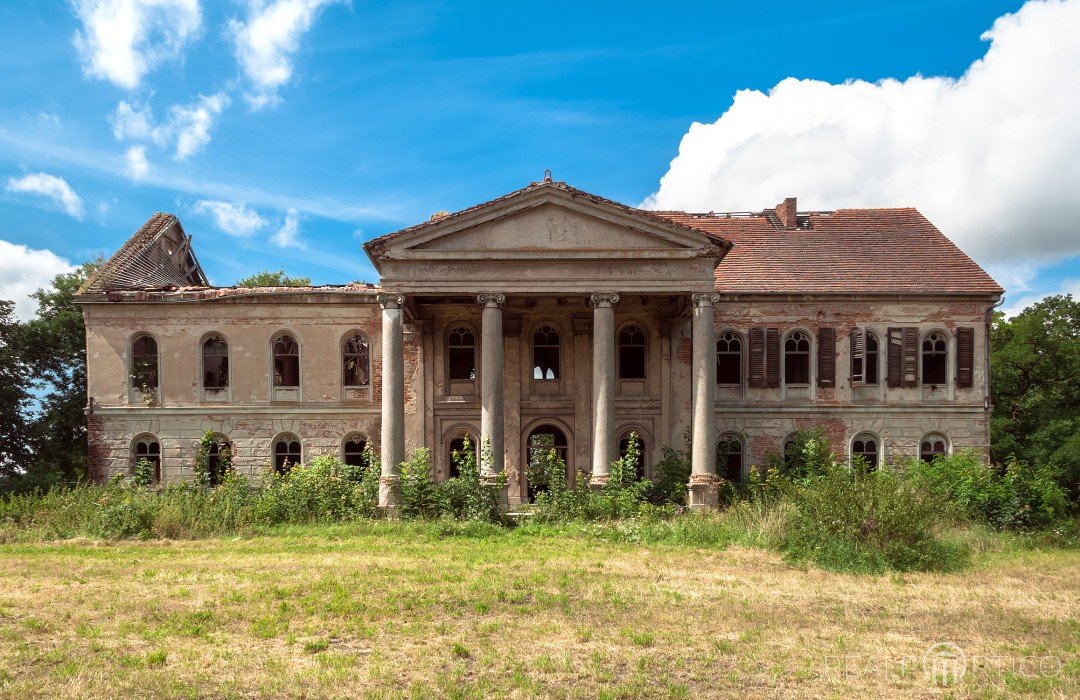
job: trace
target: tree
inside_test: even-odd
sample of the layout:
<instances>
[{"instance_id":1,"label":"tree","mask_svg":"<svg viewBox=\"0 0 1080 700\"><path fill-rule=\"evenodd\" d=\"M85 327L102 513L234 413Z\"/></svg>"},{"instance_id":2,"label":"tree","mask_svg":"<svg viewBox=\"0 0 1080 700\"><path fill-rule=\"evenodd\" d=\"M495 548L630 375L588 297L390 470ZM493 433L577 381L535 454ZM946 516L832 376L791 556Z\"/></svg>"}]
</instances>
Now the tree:
<instances>
[{"instance_id":1,"label":"tree","mask_svg":"<svg viewBox=\"0 0 1080 700\"><path fill-rule=\"evenodd\" d=\"M57 478L70 483L85 477L87 465L86 407L86 339L82 313L75 301L75 294L90 274L103 263L98 259L84 264L74 271L56 276L50 289L40 289L32 295L39 305L36 317L21 327L23 360L32 373L35 388L41 395L39 410L33 417L29 430L29 443L33 454L26 472L35 479L43 482Z\"/></svg>"},{"instance_id":2,"label":"tree","mask_svg":"<svg viewBox=\"0 0 1080 700\"><path fill-rule=\"evenodd\" d=\"M991 448L994 461L1003 463L1011 455L1034 464L1049 464L1060 470L1062 482L1075 502L1080 496L1080 303L1067 294L1047 298L1029 307L1010 320L999 314L995 317L992 335L991 370L994 411L991 421Z\"/></svg>"},{"instance_id":3,"label":"tree","mask_svg":"<svg viewBox=\"0 0 1080 700\"><path fill-rule=\"evenodd\" d=\"M27 409L30 402L30 374L22 359L21 327L13 315L13 302L0 299L0 476L14 476L24 467L29 453L27 441Z\"/></svg>"},{"instance_id":4,"label":"tree","mask_svg":"<svg viewBox=\"0 0 1080 700\"><path fill-rule=\"evenodd\" d=\"M290 277L282 270L273 271L265 270L261 272L240 280L236 284L237 287L269 287L277 286L294 287L311 286L311 279L308 277Z\"/></svg>"}]
</instances>

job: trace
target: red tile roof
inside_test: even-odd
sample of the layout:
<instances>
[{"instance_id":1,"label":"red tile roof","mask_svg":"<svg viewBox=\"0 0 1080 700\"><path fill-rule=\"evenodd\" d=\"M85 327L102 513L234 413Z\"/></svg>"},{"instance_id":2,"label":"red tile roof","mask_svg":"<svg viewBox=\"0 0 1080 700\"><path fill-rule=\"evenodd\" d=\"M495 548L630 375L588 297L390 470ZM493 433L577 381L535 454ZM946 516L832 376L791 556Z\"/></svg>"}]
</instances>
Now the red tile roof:
<instances>
[{"instance_id":1,"label":"red tile roof","mask_svg":"<svg viewBox=\"0 0 1080 700\"><path fill-rule=\"evenodd\" d=\"M722 293L798 293L1001 294L1003 288L914 208L852 209L798 215L799 227L784 230L773 211L747 215L695 214L680 212L654 212L664 218L728 240L735 244L715 270L716 290Z\"/></svg>"}]
</instances>

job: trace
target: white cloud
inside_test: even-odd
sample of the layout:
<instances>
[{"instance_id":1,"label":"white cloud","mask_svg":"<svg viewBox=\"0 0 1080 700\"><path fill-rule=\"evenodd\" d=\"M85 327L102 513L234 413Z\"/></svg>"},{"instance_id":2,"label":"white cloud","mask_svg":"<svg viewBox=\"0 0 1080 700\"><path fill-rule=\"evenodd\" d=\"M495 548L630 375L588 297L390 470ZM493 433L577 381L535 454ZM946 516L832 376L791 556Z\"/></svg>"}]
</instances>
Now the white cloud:
<instances>
[{"instance_id":1,"label":"white cloud","mask_svg":"<svg viewBox=\"0 0 1080 700\"><path fill-rule=\"evenodd\" d=\"M74 44L81 57L84 73L90 76L107 80L122 88L131 89L138 87L146 73L164 61L177 58L185 46L198 36L202 20L199 0L72 0L72 5L83 27L75 33Z\"/></svg>"},{"instance_id":2,"label":"white cloud","mask_svg":"<svg viewBox=\"0 0 1080 700\"><path fill-rule=\"evenodd\" d=\"M29 174L21 178L10 177L5 188L10 192L35 194L49 198L66 213L71 217L82 220L83 216L83 201L63 178L41 172Z\"/></svg>"},{"instance_id":3,"label":"white cloud","mask_svg":"<svg viewBox=\"0 0 1080 700\"><path fill-rule=\"evenodd\" d=\"M232 20L229 24L237 60L243 72L252 85L253 91L246 96L252 108L258 109L278 102L277 90L289 81L293 72L291 57L298 50L302 35L308 31L322 9L340 0L249 0L245 20Z\"/></svg>"},{"instance_id":4,"label":"white cloud","mask_svg":"<svg viewBox=\"0 0 1080 700\"><path fill-rule=\"evenodd\" d=\"M1076 196L1080 164L1080 0L1030 1L1017 12L999 18L982 37L990 42L989 50L958 79L936 77L835 84L812 80L784 79L766 94L751 90L738 91L730 109L713 124L692 124L656 193L645 200L644 207L703 211L761 209L796 194L802 208L834 208L858 206L917 206L962 248L986 262L1015 263L1018 259L1043 260L1080 253L1076 224L1080 219L1080 197Z\"/></svg>"},{"instance_id":5,"label":"white cloud","mask_svg":"<svg viewBox=\"0 0 1080 700\"><path fill-rule=\"evenodd\" d=\"M171 142L175 144L174 157L178 160L184 160L200 150L211 141L211 130L217 117L230 105L231 99L224 93L217 93L209 96L201 95L193 102L187 105L174 105L169 108L169 118L164 122L158 124L149 105L120 101L110 118L115 138L121 141L128 140L154 144L160 147L168 147Z\"/></svg>"},{"instance_id":6,"label":"white cloud","mask_svg":"<svg viewBox=\"0 0 1080 700\"><path fill-rule=\"evenodd\" d=\"M252 236L266 225L267 221L254 210L243 204L237 204L216 200L201 200L195 203L194 209L195 213L208 213L213 219L217 227L223 231L233 236L244 237Z\"/></svg>"},{"instance_id":7,"label":"white cloud","mask_svg":"<svg viewBox=\"0 0 1080 700\"><path fill-rule=\"evenodd\" d=\"M149 171L149 163L146 156L145 146L140 145L137 145L129 147L125 154L125 159L130 177L136 180L140 180L145 178Z\"/></svg>"},{"instance_id":8,"label":"white cloud","mask_svg":"<svg viewBox=\"0 0 1080 700\"><path fill-rule=\"evenodd\" d=\"M72 271L74 266L51 251L31 249L24 245L15 244L0 239L0 298L15 301L15 316L24 321L33 317L37 309L37 302L28 296L38 289L51 286L52 280L56 275Z\"/></svg>"},{"instance_id":9,"label":"white cloud","mask_svg":"<svg viewBox=\"0 0 1080 700\"><path fill-rule=\"evenodd\" d=\"M299 237L300 232L298 216L296 209L289 209L287 213L282 227L275 232L271 237L271 241L278 246L282 248L294 248L302 250L306 250L306 245Z\"/></svg>"},{"instance_id":10,"label":"white cloud","mask_svg":"<svg viewBox=\"0 0 1080 700\"><path fill-rule=\"evenodd\" d=\"M1072 294L1074 299L1080 299L1080 278L1063 279L1057 289L1046 293L1036 294L1029 294L1018 297L1014 300L1010 300L1007 293L1006 302L1000 309L1008 319L1015 316L1028 307L1043 300L1050 296Z\"/></svg>"}]
</instances>

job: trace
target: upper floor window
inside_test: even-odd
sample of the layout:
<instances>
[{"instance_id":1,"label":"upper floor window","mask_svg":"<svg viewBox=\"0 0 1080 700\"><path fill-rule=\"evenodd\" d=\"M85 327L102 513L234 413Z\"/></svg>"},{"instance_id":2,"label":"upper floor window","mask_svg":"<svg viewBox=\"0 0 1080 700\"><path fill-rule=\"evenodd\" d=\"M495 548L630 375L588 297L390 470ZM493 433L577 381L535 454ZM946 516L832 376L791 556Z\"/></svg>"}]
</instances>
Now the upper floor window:
<instances>
[{"instance_id":1,"label":"upper floor window","mask_svg":"<svg viewBox=\"0 0 1080 700\"><path fill-rule=\"evenodd\" d=\"M880 347L877 335L862 328L856 328L852 335L851 347L852 377L853 383L860 383L866 385L877 385L879 381L879 355Z\"/></svg>"},{"instance_id":2,"label":"upper floor window","mask_svg":"<svg viewBox=\"0 0 1080 700\"><path fill-rule=\"evenodd\" d=\"M742 480L743 466L743 443L741 437L736 434L729 433L721 436L717 446L716 459L717 473L730 482L736 483Z\"/></svg>"},{"instance_id":3,"label":"upper floor window","mask_svg":"<svg viewBox=\"0 0 1080 700\"><path fill-rule=\"evenodd\" d=\"M732 332L726 332L719 337L716 344L717 362L717 383L724 385L736 385L741 383L741 375L742 341L739 335Z\"/></svg>"},{"instance_id":4,"label":"upper floor window","mask_svg":"<svg viewBox=\"0 0 1080 700\"><path fill-rule=\"evenodd\" d=\"M363 435L354 433L346 436L343 442L342 452L343 456L343 460L346 465L364 467L368 466L367 449L367 440Z\"/></svg>"},{"instance_id":5,"label":"upper floor window","mask_svg":"<svg viewBox=\"0 0 1080 700\"><path fill-rule=\"evenodd\" d=\"M945 436L937 433L930 433L921 440L919 456L922 461L931 462L936 458L940 456L946 456L948 453L948 441Z\"/></svg>"},{"instance_id":6,"label":"upper floor window","mask_svg":"<svg viewBox=\"0 0 1080 700\"><path fill-rule=\"evenodd\" d=\"M548 323L536 329L533 335L533 378L540 380L553 380L559 378L560 366L560 337L557 329Z\"/></svg>"},{"instance_id":7,"label":"upper floor window","mask_svg":"<svg viewBox=\"0 0 1080 700\"><path fill-rule=\"evenodd\" d=\"M203 388L208 389L226 389L229 385L229 369L228 346L227 341L219 335L212 335L203 341L202 350Z\"/></svg>"},{"instance_id":8,"label":"upper floor window","mask_svg":"<svg viewBox=\"0 0 1080 700\"><path fill-rule=\"evenodd\" d=\"M156 436L147 434L138 436L133 443L132 448L132 462L133 466L141 460L149 461L153 466L154 480L155 484L161 481L161 449L160 444Z\"/></svg>"},{"instance_id":9,"label":"upper floor window","mask_svg":"<svg viewBox=\"0 0 1080 700\"><path fill-rule=\"evenodd\" d=\"M788 385L808 385L810 381L810 359L811 341L809 335L802 331L795 331L788 336L784 345L784 382Z\"/></svg>"},{"instance_id":10,"label":"upper floor window","mask_svg":"<svg viewBox=\"0 0 1080 700\"><path fill-rule=\"evenodd\" d=\"M880 461L880 443L877 437L869 433L862 433L856 436L852 443L851 454L852 458L861 457L868 469L876 469Z\"/></svg>"},{"instance_id":11,"label":"upper floor window","mask_svg":"<svg viewBox=\"0 0 1080 700\"><path fill-rule=\"evenodd\" d=\"M156 341L151 336L143 334L136 337L132 342L131 365L131 379L134 388L143 391L157 391L159 379L158 356L158 347Z\"/></svg>"},{"instance_id":12,"label":"upper floor window","mask_svg":"<svg viewBox=\"0 0 1080 700\"><path fill-rule=\"evenodd\" d=\"M925 337L922 344L922 383L930 385L942 385L947 383L948 343L945 334L938 332L932 332Z\"/></svg>"},{"instance_id":13,"label":"upper floor window","mask_svg":"<svg viewBox=\"0 0 1080 700\"><path fill-rule=\"evenodd\" d=\"M284 434L279 436L274 442L274 468L277 473L282 474L288 471L294 466L300 463L302 459L302 449L300 440L295 435L289 434Z\"/></svg>"},{"instance_id":14,"label":"upper floor window","mask_svg":"<svg viewBox=\"0 0 1080 700\"><path fill-rule=\"evenodd\" d=\"M618 378L623 379L644 379L646 375L646 360L647 338L645 330L639 325L635 323L625 326L620 332L618 338Z\"/></svg>"},{"instance_id":15,"label":"upper floor window","mask_svg":"<svg viewBox=\"0 0 1080 700\"><path fill-rule=\"evenodd\" d=\"M367 337L360 333L356 333L345 338L343 349L343 383L345 387L365 387L369 386L370 368L370 358L369 343Z\"/></svg>"},{"instance_id":16,"label":"upper floor window","mask_svg":"<svg viewBox=\"0 0 1080 700\"><path fill-rule=\"evenodd\" d=\"M463 325L459 325L451 328L447 341L448 353L448 379L453 380L475 380L476 374L476 367L475 354L476 346L475 335L471 328Z\"/></svg>"},{"instance_id":17,"label":"upper floor window","mask_svg":"<svg viewBox=\"0 0 1080 700\"><path fill-rule=\"evenodd\" d=\"M300 356L298 343L290 334L282 334L273 342L274 386L291 388L300 387Z\"/></svg>"}]
</instances>

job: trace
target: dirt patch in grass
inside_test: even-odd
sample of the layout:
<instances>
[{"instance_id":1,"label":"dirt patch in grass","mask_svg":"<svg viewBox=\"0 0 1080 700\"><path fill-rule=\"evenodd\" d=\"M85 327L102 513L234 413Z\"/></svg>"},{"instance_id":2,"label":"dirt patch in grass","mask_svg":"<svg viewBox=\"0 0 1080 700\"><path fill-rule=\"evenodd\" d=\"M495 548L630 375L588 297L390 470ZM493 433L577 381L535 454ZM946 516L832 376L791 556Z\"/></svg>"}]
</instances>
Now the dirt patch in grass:
<instances>
[{"instance_id":1,"label":"dirt patch in grass","mask_svg":"<svg viewBox=\"0 0 1080 700\"><path fill-rule=\"evenodd\" d=\"M1068 551L983 554L967 573L867 577L796 568L759 549L694 550L683 547L621 545L556 536L405 537L391 529L305 529L247 539L105 544L86 542L0 546L0 697L453 697L720 697L767 696L962 697L1077 697L1080 692L1080 554ZM966 674L950 688L928 681L922 656L935 642L952 642L967 656Z\"/></svg>"}]
</instances>

